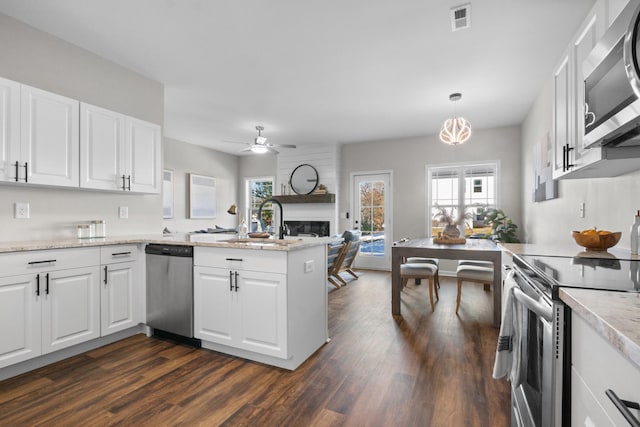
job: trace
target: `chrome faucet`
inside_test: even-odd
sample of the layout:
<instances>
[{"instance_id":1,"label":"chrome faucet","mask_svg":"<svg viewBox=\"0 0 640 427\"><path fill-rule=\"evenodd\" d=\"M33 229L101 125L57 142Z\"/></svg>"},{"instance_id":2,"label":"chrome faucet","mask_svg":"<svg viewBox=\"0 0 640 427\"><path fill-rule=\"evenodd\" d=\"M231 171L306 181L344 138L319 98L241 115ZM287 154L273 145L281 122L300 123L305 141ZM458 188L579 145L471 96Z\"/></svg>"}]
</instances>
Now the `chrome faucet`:
<instances>
[{"instance_id":1,"label":"chrome faucet","mask_svg":"<svg viewBox=\"0 0 640 427\"><path fill-rule=\"evenodd\" d=\"M279 239L283 241L284 237L288 232L284 224L283 216L283 208L281 203L277 200L273 198L268 198L263 201L260 205L258 211L258 218L264 231L266 229L266 225L262 218L262 209L265 204L269 202L275 203L279 206L280 210L280 218L279 235Z\"/></svg>"}]
</instances>

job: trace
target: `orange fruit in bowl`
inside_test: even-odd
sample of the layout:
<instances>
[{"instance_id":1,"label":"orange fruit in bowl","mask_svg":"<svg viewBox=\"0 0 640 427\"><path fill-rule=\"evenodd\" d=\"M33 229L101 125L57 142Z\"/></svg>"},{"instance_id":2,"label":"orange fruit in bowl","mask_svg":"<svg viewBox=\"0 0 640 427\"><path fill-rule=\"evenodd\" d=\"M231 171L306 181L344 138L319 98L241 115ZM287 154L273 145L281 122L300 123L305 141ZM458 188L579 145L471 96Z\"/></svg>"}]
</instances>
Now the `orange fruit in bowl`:
<instances>
[{"instance_id":1,"label":"orange fruit in bowl","mask_svg":"<svg viewBox=\"0 0 640 427\"><path fill-rule=\"evenodd\" d=\"M599 233L597 234L602 235L608 235L612 233L610 231L602 230L601 230L597 232Z\"/></svg>"},{"instance_id":2,"label":"orange fruit in bowl","mask_svg":"<svg viewBox=\"0 0 640 427\"><path fill-rule=\"evenodd\" d=\"M581 234L586 235L596 235L598 232L594 229L588 229L580 232Z\"/></svg>"}]
</instances>

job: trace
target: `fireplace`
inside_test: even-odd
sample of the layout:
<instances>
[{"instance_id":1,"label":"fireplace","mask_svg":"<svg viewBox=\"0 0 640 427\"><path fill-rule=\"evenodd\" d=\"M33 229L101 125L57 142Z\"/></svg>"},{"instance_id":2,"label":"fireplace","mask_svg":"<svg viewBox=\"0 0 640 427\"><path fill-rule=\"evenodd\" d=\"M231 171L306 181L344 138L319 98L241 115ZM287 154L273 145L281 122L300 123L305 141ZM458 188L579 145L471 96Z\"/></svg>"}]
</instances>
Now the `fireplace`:
<instances>
[{"instance_id":1,"label":"fireplace","mask_svg":"<svg viewBox=\"0 0 640 427\"><path fill-rule=\"evenodd\" d=\"M285 221L285 225L289 228L290 234L291 236L295 236L316 235L320 237L330 236L330 221Z\"/></svg>"}]
</instances>

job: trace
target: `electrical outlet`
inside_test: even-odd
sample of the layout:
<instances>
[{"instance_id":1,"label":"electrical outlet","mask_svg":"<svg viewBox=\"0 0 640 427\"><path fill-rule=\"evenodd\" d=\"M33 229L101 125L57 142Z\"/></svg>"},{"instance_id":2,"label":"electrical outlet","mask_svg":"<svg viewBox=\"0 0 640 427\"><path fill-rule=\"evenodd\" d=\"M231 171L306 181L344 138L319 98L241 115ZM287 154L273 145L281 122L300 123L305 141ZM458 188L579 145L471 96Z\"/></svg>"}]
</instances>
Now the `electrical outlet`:
<instances>
[{"instance_id":1,"label":"electrical outlet","mask_svg":"<svg viewBox=\"0 0 640 427\"><path fill-rule=\"evenodd\" d=\"M29 219L30 217L30 212L29 203L24 203L18 202L14 204L14 218L19 219Z\"/></svg>"},{"instance_id":2,"label":"electrical outlet","mask_svg":"<svg viewBox=\"0 0 640 427\"><path fill-rule=\"evenodd\" d=\"M304 262L304 271L305 273L309 273L313 272L314 268L314 262L313 260L309 260Z\"/></svg>"},{"instance_id":3,"label":"electrical outlet","mask_svg":"<svg viewBox=\"0 0 640 427\"><path fill-rule=\"evenodd\" d=\"M128 217L128 207L124 206L120 206L122 207L119 207L119 218L122 219L127 219Z\"/></svg>"},{"instance_id":4,"label":"electrical outlet","mask_svg":"<svg viewBox=\"0 0 640 427\"><path fill-rule=\"evenodd\" d=\"M585 202L581 202L579 206L579 217L581 218L585 218Z\"/></svg>"}]
</instances>

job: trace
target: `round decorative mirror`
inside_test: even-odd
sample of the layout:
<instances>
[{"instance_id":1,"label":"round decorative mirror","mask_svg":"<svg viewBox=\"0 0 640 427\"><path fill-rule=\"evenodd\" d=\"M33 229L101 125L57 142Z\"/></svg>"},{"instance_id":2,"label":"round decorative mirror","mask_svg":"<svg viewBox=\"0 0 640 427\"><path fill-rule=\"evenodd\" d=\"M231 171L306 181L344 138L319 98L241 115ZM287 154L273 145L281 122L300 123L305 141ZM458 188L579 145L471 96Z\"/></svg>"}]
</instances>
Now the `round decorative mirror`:
<instances>
[{"instance_id":1,"label":"round decorative mirror","mask_svg":"<svg viewBox=\"0 0 640 427\"><path fill-rule=\"evenodd\" d=\"M304 195L311 194L316 188L318 184L318 172L314 167L308 164L301 164L294 169L290 178L290 184L293 191L299 195Z\"/></svg>"}]
</instances>

